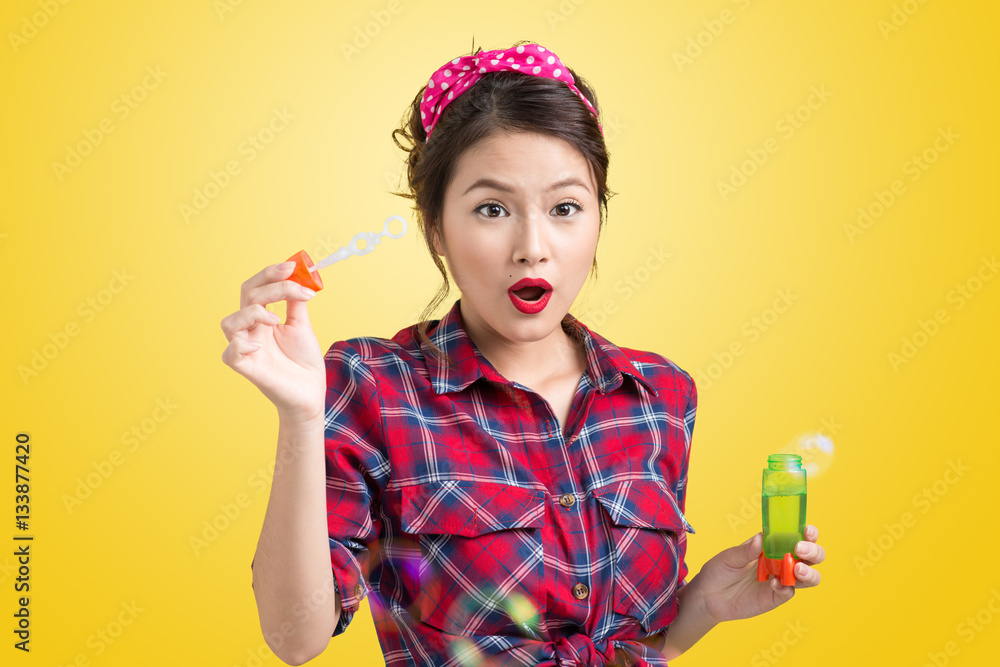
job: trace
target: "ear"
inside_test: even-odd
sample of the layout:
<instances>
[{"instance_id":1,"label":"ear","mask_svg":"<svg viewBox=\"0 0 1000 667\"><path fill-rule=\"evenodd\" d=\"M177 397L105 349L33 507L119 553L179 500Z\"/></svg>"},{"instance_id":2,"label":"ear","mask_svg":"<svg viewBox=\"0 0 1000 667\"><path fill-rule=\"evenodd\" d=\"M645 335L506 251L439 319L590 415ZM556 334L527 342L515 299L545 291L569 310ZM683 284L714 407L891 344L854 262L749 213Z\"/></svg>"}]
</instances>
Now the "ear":
<instances>
[{"instance_id":1,"label":"ear","mask_svg":"<svg viewBox=\"0 0 1000 667\"><path fill-rule=\"evenodd\" d=\"M435 254L443 256L444 254L439 233L439 228L435 227L431 232L432 244Z\"/></svg>"}]
</instances>

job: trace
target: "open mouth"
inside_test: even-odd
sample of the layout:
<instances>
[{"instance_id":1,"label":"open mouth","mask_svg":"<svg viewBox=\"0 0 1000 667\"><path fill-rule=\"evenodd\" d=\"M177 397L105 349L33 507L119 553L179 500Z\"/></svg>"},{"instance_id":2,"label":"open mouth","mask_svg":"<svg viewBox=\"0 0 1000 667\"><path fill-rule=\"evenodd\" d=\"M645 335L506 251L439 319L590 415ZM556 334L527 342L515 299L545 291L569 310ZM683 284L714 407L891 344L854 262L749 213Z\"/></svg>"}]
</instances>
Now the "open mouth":
<instances>
[{"instance_id":1,"label":"open mouth","mask_svg":"<svg viewBox=\"0 0 1000 667\"><path fill-rule=\"evenodd\" d=\"M521 299L528 302L538 301L544 295L547 290L539 286L531 286L512 291L516 295Z\"/></svg>"},{"instance_id":2,"label":"open mouth","mask_svg":"<svg viewBox=\"0 0 1000 667\"><path fill-rule=\"evenodd\" d=\"M553 291L551 285L543 279L539 278L530 279L525 278L518 281L515 285L519 284L523 286L516 289L508 288L508 295L514 307L519 311L526 314L532 315L542 312L551 298Z\"/></svg>"}]
</instances>

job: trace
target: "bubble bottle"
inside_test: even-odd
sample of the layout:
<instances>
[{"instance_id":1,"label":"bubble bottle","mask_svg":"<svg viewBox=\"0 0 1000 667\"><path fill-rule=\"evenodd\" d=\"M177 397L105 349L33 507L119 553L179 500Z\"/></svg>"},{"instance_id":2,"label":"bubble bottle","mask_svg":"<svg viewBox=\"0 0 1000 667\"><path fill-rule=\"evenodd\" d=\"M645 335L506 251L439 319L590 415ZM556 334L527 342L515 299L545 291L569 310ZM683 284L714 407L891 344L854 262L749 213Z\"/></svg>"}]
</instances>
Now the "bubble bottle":
<instances>
[{"instance_id":1,"label":"bubble bottle","mask_svg":"<svg viewBox=\"0 0 1000 667\"><path fill-rule=\"evenodd\" d=\"M797 542L804 540L804 530L806 523L806 472L802 467L801 456L790 454L773 454L768 457L768 467L763 470L762 494L763 549L758 560L757 581L765 581L773 574L784 585L795 586L794 565L801 560L795 556L794 551Z\"/></svg>"}]
</instances>

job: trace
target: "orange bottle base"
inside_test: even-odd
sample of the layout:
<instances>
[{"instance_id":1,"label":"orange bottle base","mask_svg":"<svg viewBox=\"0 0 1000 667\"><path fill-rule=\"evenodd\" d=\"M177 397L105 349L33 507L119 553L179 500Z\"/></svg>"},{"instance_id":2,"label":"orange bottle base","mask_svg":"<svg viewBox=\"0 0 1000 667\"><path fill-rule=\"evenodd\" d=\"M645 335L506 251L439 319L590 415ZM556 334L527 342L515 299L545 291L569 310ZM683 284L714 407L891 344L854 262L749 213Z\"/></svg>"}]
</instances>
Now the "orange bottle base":
<instances>
[{"instance_id":1,"label":"orange bottle base","mask_svg":"<svg viewBox=\"0 0 1000 667\"><path fill-rule=\"evenodd\" d=\"M779 579L780 583L787 586L794 586L796 582L794 574L794 565L802 560L796 557L791 553L784 554L783 558L778 559L766 558L762 552L758 558L757 577L757 581L765 581L772 575Z\"/></svg>"}]
</instances>

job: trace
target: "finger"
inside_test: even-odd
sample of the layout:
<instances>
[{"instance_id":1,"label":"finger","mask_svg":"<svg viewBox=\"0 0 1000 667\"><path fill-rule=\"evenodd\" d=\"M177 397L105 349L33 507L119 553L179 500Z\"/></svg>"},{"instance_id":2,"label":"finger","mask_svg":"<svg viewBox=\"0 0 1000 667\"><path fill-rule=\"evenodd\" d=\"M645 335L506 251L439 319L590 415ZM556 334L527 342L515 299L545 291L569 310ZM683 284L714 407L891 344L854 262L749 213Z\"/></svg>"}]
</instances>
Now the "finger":
<instances>
[{"instance_id":1,"label":"finger","mask_svg":"<svg viewBox=\"0 0 1000 667\"><path fill-rule=\"evenodd\" d=\"M223 352L222 357L223 362L235 369L239 371L240 362L248 355L260 349L261 343L241 337L236 337L231 340L229 344Z\"/></svg>"},{"instance_id":2,"label":"finger","mask_svg":"<svg viewBox=\"0 0 1000 667\"><path fill-rule=\"evenodd\" d=\"M779 578L771 578L769 584L776 597L779 598L779 604L786 602L794 596L798 584L791 586L786 586L780 583Z\"/></svg>"},{"instance_id":3,"label":"finger","mask_svg":"<svg viewBox=\"0 0 1000 667\"><path fill-rule=\"evenodd\" d=\"M295 300L308 300L315 296L316 292L291 280L279 280L249 290L241 295L241 301L246 305L257 303L266 305L284 300L288 301Z\"/></svg>"},{"instance_id":4,"label":"finger","mask_svg":"<svg viewBox=\"0 0 1000 667\"><path fill-rule=\"evenodd\" d=\"M316 292L291 280L280 280L251 289L240 297L247 305L257 303L264 305L284 300L290 301L295 300L309 300L315 296Z\"/></svg>"},{"instance_id":5,"label":"finger","mask_svg":"<svg viewBox=\"0 0 1000 667\"><path fill-rule=\"evenodd\" d=\"M758 558L763 546L762 533L758 532L746 541L741 544L721 552L723 563L728 566L734 568L740 568L744 566L749 562Z\"/></svg>"},{"instance_id":6,"label":"finger","mask_svg":"<svg viewBox=\"0 0 1000 667\"><path fill-rule=\"evenodd\" d=\"M286 315L286 325L296 325L300 324L311 328L308 312L307 302L313 297L307 297L309 298L291 299L287 300Z\"/></svg>"},{"instance_id":7,"label":"finger","mask_svg":"<svg viewBox=\"0 0 1000 667\"><path fill-rule=\"evenodd\" d=\"M825 558L825 550L821 545L808 541L800 541L796 543L795 552L795 556L804 561L808 561L812 564L816 564L822 562Z\"/></svg>"},{"instance_id":8,"label":"finger","mask_svg":"<svg viewBox=\"0 0 1000 667\"><path fill-rule=\"evenodd\" d=\"M246 337L247 332L259 324L274 325L281 321L277 314L267 310L262 304L251 304L228 316L221 321L220 325L228 340L232 340L237 337Z\"/></svg>"},{"instance_id":9,"label":"finger","mask_svg":"<svg viewBox=\"0 0 1000 667\"><path fill-rule=\"evenodd\" d=\"M251 293L256 289L262 286L286 279L290 276L295 265L294 261L289 261L279 264L269 265L245 281L241 286L241 308L253 302L246 299L247 295Z\"/></svg>"},{"instance_id":10,"label":"finger","mask_svg":"<svg viewBox=\"0 0 1000 667\"><path fill-rule=\"evenodd\" d=\"M805 588L815 586L819 584L821 580L821 573L803 562L795 564L794 573L797 581L794 588Z\"/></svg>"}]
</instances>

